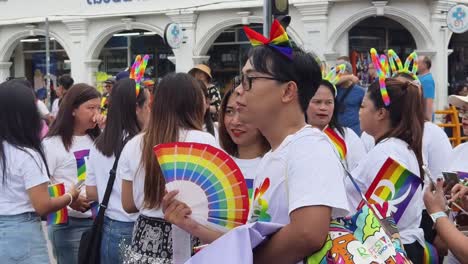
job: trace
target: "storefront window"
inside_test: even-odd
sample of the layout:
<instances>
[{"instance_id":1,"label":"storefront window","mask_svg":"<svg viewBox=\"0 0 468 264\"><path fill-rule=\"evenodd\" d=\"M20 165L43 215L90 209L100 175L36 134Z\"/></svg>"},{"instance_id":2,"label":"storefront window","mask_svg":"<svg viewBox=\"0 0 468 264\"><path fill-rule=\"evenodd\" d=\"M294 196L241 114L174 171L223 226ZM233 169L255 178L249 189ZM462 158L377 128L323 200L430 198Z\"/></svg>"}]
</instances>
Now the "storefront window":
<instances>
[{"instance_id":1,"label":"storefront window","mask_svg":"<svg viewBox=\"0 0 468 264\"><path fill-rule=\"evenodd\" d=\"M11 68L11 76L18 77L25 77L30 81L31 81L36 89L43 88L43 82L38 80L44 80L46 72L46 59L45 36L32 36L21 40L14 52L10 61L14 63ZM70 65L65 62L69 60L68 56L63 48L54 38L50 38L50 68L49 68L53 85L57 77L70 72Z\"/></svg>"},{"instance_id":2,"label":"storefront window","mask_svg":"<svg viewBox=\"0 0 468 264\"><path fill-rule=\"evenodd\" d=\"M353 67L354 74L360 78L362 85L367 86L374 80L368 73L368 67L371 60L369 52L371 48L375 48L380 53L386 52L389 49L394 49L399 56L404 61L408 55L416 49L416 44L410 32L397 22L391 19L383 17L371 17L362 21L349 31L349 40L350 60Z\"/></svg>"},{"instance_id":3,"label":"storefront window","mask_svg":"<svg viewBox=\"0 0 468 264\"><path fill-rule=\"evenodd\" d=\"M451 87L451 93L456 93L457 88L461 87L463 83L468 83L468 32L461 34L453 34L448 48L453 50L453 52L448 58L449 62L448 73L449 80Z\"/></svg>"},{"instance_id":4,"label":"storefront window","mask_svg":"<svg viewBox=\"0 0 468 264\"><path fill-rule=\"evenodd\" d=\"M145 74L145 78L150 78L156 80L163 77L168 73L175 71L175 65L167 59L168 57L173 55L172 49L164 43L162 37L153 32L138 30L134 30L132 31L126 31L115 34L113 36L106 44L100 54L99 58L102 62L99 68L100 71L114 76L118 73L127 69L133 62L137 55L146 54L150 56Z\"/></svg>"},{"instance_id":5,"label":"storefront window","mask_svg":"<svg viewBox=\"0 0 468 264\"><path fill-rule=\"evenodd\" d=\"M243 65L247 59L248 52L251 47L250 43L245 34L241 25L235 26L225 30L219 35L208 52L210 58L208 63L213 73L214 82L220 89L222 93L228 89L233 88L233 78L240 74ZM248 26L256 31L262 33L263 29L261 24L253 24Z\"/></svg>"}]
</instances>

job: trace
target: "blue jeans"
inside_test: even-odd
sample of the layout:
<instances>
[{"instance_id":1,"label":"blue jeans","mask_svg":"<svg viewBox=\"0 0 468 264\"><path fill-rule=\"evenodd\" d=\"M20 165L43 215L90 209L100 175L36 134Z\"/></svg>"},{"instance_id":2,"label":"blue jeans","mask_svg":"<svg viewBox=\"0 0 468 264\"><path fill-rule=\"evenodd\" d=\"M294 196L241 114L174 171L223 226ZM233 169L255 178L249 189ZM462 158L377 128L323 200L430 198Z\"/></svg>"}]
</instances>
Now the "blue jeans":
<instances>
[{"instance_id":1,"label":"blue jeans","mask_svg":"<svg viewBox=\"0 0 468 264\"><path fill-rule=\"evenodd\" d=\"M93 224L93 220L90 218L79 218L69 217L67 224L54 225L50 225L48 228L49 239L51 240L53 250L58 264L76 264L78 261L78 253L80 241L82 236L83 232L90 229Z\"/></svg>"},{"instance_id":2,"label":"blue jeans","mask_svg":"<svg viewBox=\"0 0 468 264\"><path fill-rule=\"evenodd\" d=\"M24 264L28 263L43 264L49 264L49 259L46 241L42 229L40 217L35 213L30 212L17 215L5 216L0 216L0 262L9 264L12 263Z\"/></svg>"},{"instance_id":3,"label":"blue jeans","mask_svg":"<svg viewBox=\"0 0 468 264\"><path fill-rule=\"evenodd\" d=\"M131 245L132 234L134 222L123 222L111 219L105 216L104 221L102 237L101 246L101 264L118 264L123 263L123 254L125 247Z\"/></svg>"}]
</instances>

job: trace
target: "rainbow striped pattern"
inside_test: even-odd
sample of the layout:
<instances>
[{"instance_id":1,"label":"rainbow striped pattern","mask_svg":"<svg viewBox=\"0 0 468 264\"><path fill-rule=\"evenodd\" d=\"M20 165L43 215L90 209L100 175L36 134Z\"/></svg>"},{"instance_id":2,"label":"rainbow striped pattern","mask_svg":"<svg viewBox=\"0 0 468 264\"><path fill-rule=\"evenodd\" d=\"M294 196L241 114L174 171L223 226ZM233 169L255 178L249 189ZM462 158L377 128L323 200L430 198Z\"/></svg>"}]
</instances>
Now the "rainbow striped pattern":
<instances>
[{"instance_id":1,"label":"rainbow striped pattern","mask_svg":"<svg viewBox=\"0 0 468 264\"><path fill-rule=\"evenodd\" d=\"M81 180L85 180L86 178L86 166L85 157L86 159L89 155L89 149L84 149L86 150L82 150L74 152L75 160L76 158L77 168L77 173L78 181Z\"/></svg>"},{"instance_id":2,"label":"rainbow striped pattern","mask_svg":"<svg viewBox=\"0 0 468 264\"><path fill-rule=\"evenodd\" d=\"M65 207L55 212L51 213L47 215L47 223L48 225L55 224L66 224L68 221L68 211L66 205ZM48 186L48 190L50 197L54 198L59 197L65 194L65 188L63 183L59 183L59 184L50 185Z\"/></svg>"},{"instance_id":3,"label":"rainbow striped pattern","mask_svg":"<svg viewBox=\"0 0 468 264\"><path fill-rule=\"evenodd\" d=\"M365 196L369 203L378 206L384 206L384 202L388 200L388 209L392 214L397 224L409 204L416 191L422 184L422 180L397 162L391 158L388 158L379 171L377 175L367 191Z\"/></svg>"},{"instance_id":4,"label":"rainbow striped pattern","mask_svg":"<svg viewBox=\"0 0 468 264\"><path fill-rule=\"evenodd\" d=\"M341 159L344 160L346 159L347 149L346 144L343 138L333 129L329 127L327 127L324 131L325 134L327 135L334 145L339 154Z\"/></svg>"},{"instance_id":5,"label":"rainbow striped pattern","mask_svg":"<svg viewBox=\"0 0 468 264\"><path fill-rule=\"evenodd\" d=\"M433 245L426 241L425 244L424 251L423 264L439 264L439 258L438 253L436 249Z\"/></svg>"},{"instance_id":6,"label":"rainbow striped pattern","mask_svg":"<svg viewBox=\"0 0 468 264\"><path fill-rule=\"evenodd\" d=\"M388 49L388 60L391 67L392 75L393 77L400 73L405 73L410 75L415 80L419 82L419 78L417 77L418 65L417 59L418 57L417 53L415 51L410 54L407 58L405 62L404 67L401 60L394 50L390 49L389 51ZM411 70L410 69L411 63L413 66Z\"/></svg>"},{"instance_id":7,"label":"rainbow striped pattern","mask_svg":"<svg viewBox=\"0 0 468 264\"><path fill-rule=\"evenodd\" d=\"M179 181L187 181L193 183L201 188L206 196L208 209L207 222L229 229L245 224L248 218L249 206L249 201L248 190L243 176L240 169L231 157L223 151L209 145L197 143L179 142L175 143L160 144L154 147L154 152L156 156L167 184Z\"/></svg>"},{"instance_id":8,"label":"rainbow striped pattern","mask_svg":"<svg viewBox=\"0 0 468 264\"><path fill-rule=\"evenodd\" d=\"M137 55L135 60L131 68L130 74L130 78L135 80L136 84L136 96L138 96L141 88L141 84L147 65L149 59L149 55L145 55L142 59L141 55Z\"/></svg>"},{"instance_id":9,"label":"rainbow striped pattern","mask_svg":"<svg viewBox=\"0 0 468 264\"><path fill-rule=\"evenodd\" d=\"M335 89L335 98L337 94L337 92L336 85L340 79L342 74L345 72L346 68L345 64L341 64L333 68L327 73L324 66L323 68L322 66L322 79L327 81L332 84L334 89Z\"/></svg>"},{"instance_id":10,"label":"rainbow striped pattern","mask_svg":"<svg viewBox=\"0 0 468 264\"><path fill-rule=\"evenodd\" d=\"M292 47L288 36L285 30L276 18L273 22L270 32L270 38L268 39L261 34L253 30L247 26L244 26L244 31L247 37L250 41L252 46L257 47L255 46L267 45L273 48L279 52L283 55L292 60L293 52Z\"/></svg>"},{"instance_id":11,"label":"rainbow striped pattern","mask_svg":"<svg viewBox=\"0 0 468 264\"><path fill-rule=\"evenodd\" d=\"M382 61L387 61L385 55L378 56L376 49L372 48L370 52L373 64L376 69L379 81L381 95L385 106L389 106L390 104L390 98L386 87L386 83L385 83L387 75L385 71L385 65L387 64L382 65Z\"/></svg>"}]
</instances>

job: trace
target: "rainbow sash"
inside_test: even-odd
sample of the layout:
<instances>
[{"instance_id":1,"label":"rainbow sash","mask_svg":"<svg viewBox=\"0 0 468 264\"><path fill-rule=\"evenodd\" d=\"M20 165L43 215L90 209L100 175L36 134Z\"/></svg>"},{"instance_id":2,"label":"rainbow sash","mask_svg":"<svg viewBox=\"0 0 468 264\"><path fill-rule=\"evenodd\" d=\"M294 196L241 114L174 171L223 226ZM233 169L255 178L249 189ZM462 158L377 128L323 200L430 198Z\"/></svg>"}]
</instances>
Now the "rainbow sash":
<instances>
[{"instance_id":1,"label":"rainbow sash","mask_svg":"<svg viewBox=\"0 0 468 264\"><path fill-rule=\"evenodd\" d=\"M334 145L339 154L341 159L344 160L346 159L347 151L346 143L345 142L343 138L333 129L329 127L327 127L323 132L327 135Z\"/></svg>"}]
</instances>

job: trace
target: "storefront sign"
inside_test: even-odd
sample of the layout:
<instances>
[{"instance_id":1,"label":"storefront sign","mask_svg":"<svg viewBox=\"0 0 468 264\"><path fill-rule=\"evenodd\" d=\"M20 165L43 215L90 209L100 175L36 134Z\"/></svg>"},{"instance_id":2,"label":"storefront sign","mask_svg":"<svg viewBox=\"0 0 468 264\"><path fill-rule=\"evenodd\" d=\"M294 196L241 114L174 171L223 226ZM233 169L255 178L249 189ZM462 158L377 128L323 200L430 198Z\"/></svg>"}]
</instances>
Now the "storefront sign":
<instances>
[{"instance_id":1,"label":"storefront sign","mask_svg":"<svg viewBox=\"0 0 468 264\"><path fill-rule=\"evenodd\" d=\"M450 30L455 33L459 33L460 34L468 31L468 6L464 5L456 5L449 10L447 16L447 25Z\"/></svg>"},{"instance_id":2,"label":"storefront sign","mask_svg":"<svg viewBox=\"0 0 468 264\"><path fill-rule=\"evenodd\" d=\"M182 30L179 24L175 23L169 23L166 27L164 33L164 39L168 46L169 46L174 49L176 49L180 47L183 41L183 35Z\"/></svg>"},{"instance_id":3,"label":"storefront sign","mask_svg":"<svg viewBox=\"0 0 468 264\"><path fill-rule=\"evenodd\" d=\"M131 2L134 0L86 0L89 6L90 5L104 4L115 3Z\"/></svg>"}]
</instances>

